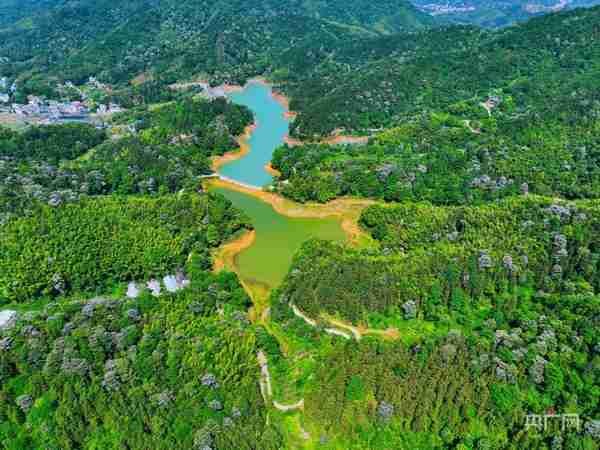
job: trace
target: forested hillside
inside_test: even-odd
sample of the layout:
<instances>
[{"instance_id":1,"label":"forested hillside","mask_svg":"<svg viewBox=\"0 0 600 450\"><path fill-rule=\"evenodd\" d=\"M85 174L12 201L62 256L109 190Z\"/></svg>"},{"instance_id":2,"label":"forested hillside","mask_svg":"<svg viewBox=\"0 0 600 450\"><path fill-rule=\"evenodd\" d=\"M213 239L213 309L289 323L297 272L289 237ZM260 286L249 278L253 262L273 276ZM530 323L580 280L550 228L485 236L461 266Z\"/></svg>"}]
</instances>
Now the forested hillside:
<instances>
[{"instance_id":1,"label":"forested hillside","mask_svg":"<svg viewBox=\"0 0 600 450\"><path fill-rule=\"evenodd\" d=\"M23 18L0 31L0 56L8 59L8 63L0 67L1 71L19 75L29 68L38 71L49 72L59 78L78 82L92 75L109 82L126 82L143 73L150 78L153 74L182 78L204 74L218 81L240 81L271 69L274 57L300 40L320 41L330 35L341 38L347 35L395 31L421 28L434 22L432 18L420 12L405 0L388 0L381 2L356 1L349 5L344 2L304 2L297 0L276 1L255 0L219 1L194 0L183 2L168 0L139 0L117 3L113 0L85 1L76 2L57 1L47 8L40 8L36 3L23 5L19 14ZM16 8L11 2L4 0L0 3L7 11ZM28 17L25 12L28 7L32 10Z\"/></svg>"},{"instance_id":2,"label":"forested hillside","mask_svg":"<svg viewBox=\"0 0 600 450\"><path fill-rule=\"evenodd\" d=\"M339 64L325 63L316 71L324 77L315 77L310 73L285 87L293 93L302 85L302 99L291 103L301 111L293 126L297 136L329 134L335 127L374 135L366 145L351 147L309 144L277 149L271 165L281 173L277 187L285 195L302 202L313 201L325 202L344 195L355 195L392 201L425 200L438 204L477 204L517 194L533 193L568 198L598 198L598 118L600 114L600 46L596 45L600 30L600 9L595 8L536 19L524 25L491 34L467 27L418 34L416 39L393 44L386 38L369 42L378 49L372 52L376 61L353 71L349 60L342 56ZM362 46L348 50L348 55L369 54L365 42ZM408 55L404 63L397 57L401 54Z\"/></svg>"},{"instance_id":3,"label":"forested hillside","mask_svg":"<svg viewBox=\"0 0 600 450\"><path fill-rule=\"evenodd\" d=\"M27 18L28 18L52 7L57 2L54 0L4 0L0 2L0 25L3 27L14 25L22 19L26 19L19 25L27 25Z\"/></svg>"},{"instance_id":4,"label":"forested hillside","mask_svg":"<svg viewBox=\"0 0 600 450\"><path fill-rule=\"evenodd\" d=\"M304 386L307 418L325 427L325 435L352 448L425 448L429 449L550 448L596 449L597 441L598 396L600 392L599 349L598 243L594 237L599 217L598 202L557 202L544 198L511 199L479 207L455 208L435 207L425 203L369 207L360 220L381 246L358 251L323 241L308 242L299 253L283 286L273 294L273 318L305 354L317 358L315 376L302 377L297 383ZM548 411L577 414L586 426L557 433L551 427L536 433L524 431L527 414L544 414ZM326 341L333 325L352 341L331 346Z\"/></svg>"},{"instance_id":5,"label":"forested hillside","mask_svg":"<svg viewBox=\"0 0 600 450\"><path fill-rule=\"evenodd\" d=\"M294 383L303 387L306 420L325 425L324 438L354 448L487 449L491 448L598 449L599 386L598 265L598 165L600 101L599 45L600 8L551 15L494 33L465 26L374 39L309 53L311 64L294 66L284 87L292 96L292 108L300 112L292 127L297 137L315 141L331 133L372 135L365 145L302 144L278 148L271 165L281 173L275 185L279 192L300 202L327 202L338 197L366 197L387 202L364 209L359 222L379 244L359 250L314 239L303 246L282 286L272 294L272 318L306 360L316 359L309 374L300 374ZM575 413L583 422L580 430L527 432L527 415L556 414ZM331 334L341 335L347 343L328 344Z\"/></svg>"},{"instance_id":6,"label":"forested hillside","mask_svg":"<svg viewBox=\"0 0 600 450\"><path fill-rule=\"evenodd\" d=\"M100 297L89 300L75 300L47 303L35 311L21 314L9 330L3 330L0 344L0 448L9 450L107 448L158 449L282 449L281 436L266 418L266 408L257 382L259 370L256 363L257 331L245 318L244 313L249 300L233 274L212 275L192 266L186 267L191 278L191 285L177 293L165 292L155 298L147 291L136 299Z\"/></svg>"},{"instance_id":7,"label":"forested hillside","mask_svg":"<svg viewBox=\"0 0 600 450\"><path fill-rule=\"evenodd\" d=\"M446 109L458 102L482 102L495 91L503 92L514 97L518 114L542 114L573 94L578 95L581 89L597 91L599 47L597 43L600 30L600 7L546 16L532 20L526 24L494 32L488 32L473 28L454 28L428 31L414 35L400 35L363 42L358 48L351 43L332 53L322 52L321 59L305 67L304 71L290 73L284 89L292 96L291 108L300 113L292 131L301 137L329 133L337 128L362 131L389 126L408 119L407 115L433 110Z\"/></svg>"},{"instance_id":8,"label":"forested hillside","mask_svg":"<svg viewBox=\"0 0 600 450\"><path fill-rule=\"evenodd\" d=\"M440 22L403 0L214 0L78 0L0 0L0 77L3 94L0 131L0 450L178 449L192 450L599 450L600 435L600 7L560 12L496 31ZM256 120L250 109L225 98L237 85L260 75L291 100L289 143L276 149L269 168L277 176L265 191L238 184L231 202L214 191L213 170L237 150L263 151L250 139L239 139ZM478 10L455 19L497 26L552 8L552 0L517 6L515 1L472 1ZM283 249L296 252L283 283L272 289L240 271L242 264L271 264ZM284 249L288 230L310 232L324 220L349 242L315 239ZM62 123L49 111L61 105L85 107L87 123ZM284 99L264 88L281 122ZM19 106L48 110L43 120ZM444 2L446 8L470 6L470 2ZM262 249L245 262L241 251ZM8 120L18 115L24 120L19 127Z\"/></svg>"},{"instance_id":9,"label":"forested hillside","mask_svg":"<svg viewBox=\"0 0 600 450\"><path fill-rule=\"evenodd\" d=\"M141 106L116 116L113 124L118 131L131 126L134 132L115 140L108 140L106 132L85 124L71 124L29 128L24 133L1 129L0 137L0 223L6 222L10 217L34 214L40 203L55 206L76 202L84 197L113 194L155 195L179 192L183 187L193 191L198 188L200 177L211 172L210 158L238 148L236 139L253 120L250 112L245 108L228 103L222 99L211 101L186 99L149 110L147 106Z\"/></svg>"}]
</instances>

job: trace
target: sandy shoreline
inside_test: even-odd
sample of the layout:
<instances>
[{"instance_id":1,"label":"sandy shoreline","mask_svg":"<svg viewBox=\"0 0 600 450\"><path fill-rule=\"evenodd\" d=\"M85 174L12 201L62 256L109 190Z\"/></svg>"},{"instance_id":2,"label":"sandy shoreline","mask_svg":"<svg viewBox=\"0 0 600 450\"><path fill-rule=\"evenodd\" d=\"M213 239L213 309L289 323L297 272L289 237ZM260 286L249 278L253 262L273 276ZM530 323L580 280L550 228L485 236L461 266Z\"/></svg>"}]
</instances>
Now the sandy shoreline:
<instances>
[{"instance_id":1,"label":"sandy shoreline","mask_svg":"<svg viewBox=\"0 0 600 450\"><path fill-rule=\"evenodd\" d=\"M282 173L272 167L271 163L269 163L264 166L264 170L272 176L275 177L280 177Z\"/></svg>"},{"instance_id":2,"label":"sandy shoreline","mask_svg":"<svg viewBox=\"0 0 600 450\"><path fill-rule=\"evenodd\" d=\"M238 238L226 243L220 247L215 255L213 269L216 272L226 269L230 269L235 268L235 258L239 253L253 244L256 238L256 232L253 230L244 232Z\"/></svg>"},{"instance_id":3,"label":"sandy shoreline","mask_svg":"<svg viewBox=\"0 0 600 450\"><path fill-rule=\"evenodd\" d=\"M256 230L248 230L243 232L240 236L220 246L213 254L213 272L217 273L223 270L231 271L238 274L239 280L245 290L251 297L256 308L261 302L267 299L270 291L265 285L258 283L253 283L243 278L240 273L236 260L238 255L244 250L248 248L254 244L256 237ZM254 317L254 312L250 310L250 317Z\"/></svg>"},{"instance_id":4,"label":"sandy shoreline","mask_svg":"<svg viewBox=\"0 0 600 450\"><path fill-rule=\"evenodd\" d=\"M333 217L339 219L341 227L351 245L358 246L371 241L370 237L358 224L358 220L363 209L375 203L371 200L347 198L335 200L326 204L298 204L275 193L261 190L219 178L211 178L204 181L205 187L220 187L250 195L272 206L278 214L293 218L310 218L319 219ZM244 288L253 299L257 310L250 314L260 313L259 305L268 298L271 289L263 284L244 279L241 275L236 259L241 252L253 245L256 238L256 232L252 230L221 246L213 255L215 272L226 269L237 273ZM245 128L244 133L237 138L240 149L212 159L211 168L216 174L223 165L243 157L251 151L248 141L258 124L256 122ZM289 111L289 100L284 95L271 90L271 95L285 109L284 116L287 120L297 117L295 113ZM340 136L332 136L322 142L327 143L356 142L366 142L369 138L360 138ZM275 177L282 175L268 163L264 168L266 172ZM305 143L287 136L283 141L289 145L301 145ZM271 86L269 82L263 78L254 78L247 83L259 83ZM228 92L235 92L244 88L240 86L222 86Z\"/></svg>"},{"instance_id":5,"label":"sandy shoreline","mask_svg":"<svg viewBox=\"0 0 600 450\"><path fill-rule=\"evenodd\" d=\"M241 158L248 154L250 150L248 142L252 134L259 124L255 121L253 125L247 126L242 135L237 138L240 148L238 151L231 151L222 156L213 158L211 167L213 171L217 172L220 167L230 162ZM292 120L297 117L297 113L289 110L289 99L281 93L274 91L271 83L263 77L258 77L248 80L245 86L233 85L226 84L219 86L227 93L239 92L244 89L249 83L259 83L271 87L271 96L285 109L284 116L287 120ZM332 136L316 142L304 141L286 135L284 138L284 143L291 147L309 144L327 144L331 145L342 144L364 144L368 143L368 137L362 137L339 135ZM264 168L268 173L277 178L281 174L269 164Z\"/></svg>"},{"instance_id":6,"label":"sandy shoreline","mask_svg":"<svg viewBox=\"0 0 600 450\"><path fill-rule=\"evenodd\" d=\"M212 157L211 168L215 173L224 165L230 162L237 160L241 158L250 152L250 148L248 141L257 126L257 122L246 127L243 134L236 139L239 145L239 149L228 152L221 156Z\"/></svg>"},{"instance_id":7,"label":"sandy shoreline","mask_svg":"<svg viewBox=\"0 0 600 450\"><path fill-rule=\"evenodd\" d=\"M250 195L263 201L271 205L278 214L293 218L314 218L319 219L332 217L336 217L340 219L342 227L350 243L357 244L366 238L368 239L368 234L361 229L358 225L358 219L363 209L377 202L366 199L343 198L334 200L328 203L323 204L313 203L299 204L283 197L275 193L265 191L258 189L253 189L225 180L215 178L204 181L209 186L224 188Z\"/></svg>"},{"instance_id":8,"label":"sandy shoreline","mask_svg":"<svg viewBox=\"0 0 600 450\"><path fill-rule=\"evenodd\" d=\"M369 234L362 230L358 224L358 220L363 209L377 202L372 200L347 198L338 199L325 204L298 204L277 194L247 187L228 181L217 178L212 178L204 180L205 188L215 187L223 188L250 195L272 206L278 214L293 218L312 218L321 219L334 217L338 219L350 245L359 247L372 240ZM238 238L223 245L213 254L213 271L229 270L237 273L243 287L253 300L256 310L251 312L251 317L260 312L270 294L271 288L261 283L254 282L243 277L237 265L237 255L254 244L256 237L256 231L252 230L243 234Z\"/></svg>"}]
</instances>

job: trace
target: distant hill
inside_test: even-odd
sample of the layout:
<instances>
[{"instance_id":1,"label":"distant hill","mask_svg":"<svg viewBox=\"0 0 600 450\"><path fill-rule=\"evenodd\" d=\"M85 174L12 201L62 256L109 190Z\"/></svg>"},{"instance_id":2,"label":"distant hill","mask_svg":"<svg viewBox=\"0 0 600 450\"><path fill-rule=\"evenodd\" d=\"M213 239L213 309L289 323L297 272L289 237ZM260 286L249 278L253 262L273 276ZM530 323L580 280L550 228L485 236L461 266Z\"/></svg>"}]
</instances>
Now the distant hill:
<instances>
[{"instance_id":1,"label":"distant hill","mask_svg":"<svg viewBox=\"0 0 600 450\"><path fill-rule=\"evenodd\" d=\"M600 5L600 0L411 0L419 9L433 16L451 23L469 23L491 28L506 26L519 21L523 21L535 16L547 13L556 12L567 9Z\"/></svg>"},{"instance_id":2,"label":"distant hill","mask_svg":"<svg viewBox=\"0 0 600 450\"><path fill-rule=\"evenodd\" d=\"M10 61L0 71L10 74L22 73L31 68L76 81L94 74L107 81L127 81L141 73L155 71L178 78L200 73L218 74L220 81L237 80L262 72L270 66L273 56L295 44L298 40L307 39L313 42L365 34L378 34L419 29L435 23L432 17L418 10L406 0L388 0L376 2L357 0L350 3L340 0L331 1L273 0L230 0L226 1L190 0L132 0L125 2L106 0L53 1L29 0L18 6L14 0L0 0L0 11L6 12L0 30L0 56Z\"/></svg>"}]
</instances>

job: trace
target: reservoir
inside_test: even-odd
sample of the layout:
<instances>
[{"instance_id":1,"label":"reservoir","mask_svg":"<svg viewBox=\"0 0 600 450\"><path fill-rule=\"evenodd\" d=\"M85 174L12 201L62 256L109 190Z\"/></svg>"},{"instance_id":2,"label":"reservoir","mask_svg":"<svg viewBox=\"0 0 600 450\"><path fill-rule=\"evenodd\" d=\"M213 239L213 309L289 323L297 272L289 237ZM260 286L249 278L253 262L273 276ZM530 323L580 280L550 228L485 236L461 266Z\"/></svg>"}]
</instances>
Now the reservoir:
<instances>
[{"instance_id":1,"label":"reservoir","mask_svg":"<svg viewBox=\"0 0 600 450\"><path fill-rule=\"evenodd\" d=\"M255 229L256 235L255 240L251 246L241 251L235 258L236 269L239 275L245 282L271 289L279 285L289 270L293 257L304 241L314 237L338 241L346 241L346 236L341 226L340 219L335 217L321 218L293 218L277 213L270 204L255 196L234 190L221 187L213 187L211 191L220 193L248 215ZM229 95L232 101L246 106L254 112L256 127L247 142L251 151L239 159L228 163L220 167L219 174L233 181L259 188L272 182L272 176L264 170L264 166L270 162L274 150L283 143L289 128L289 121L283 116L287 109L273 97L270 85L259 82L249 82L243 90Z\"/></svg>"},{"instance_id":2,"label":"reservoir","mask_svg":"<svg viewBox=\"0 0 600 450\"><path fill-rule=\"evenodd\" d=\"M256 232L256 238L253 245L242 251L236 258L237 267L242 278L251 284L257 284L266 285L269 289L277 286L282 282L290 267L293 256L300 248L303 242L313 237L339 241L345 240L345 235L341 228L339 220L335 218L323 219L299 218L291 218L278 214L271 205L253 196L224 188L214 188L213 191L221 194L227 198L238 208L245 212L250 218Z\"/></svg>"},{"instance_id":3,"label":"reservoir","mask_svg":"<svg viewBox=\"0 0 600 450\"><path fill-rule=\"evenodd\" d=\"M251 186L262 187L272 182L272 176L264 170L264 166L271 161L274 149L283 144L285 137L289 130L289 121L283 116L287 109L273 97L271 87L265 83L253 81L248 83L242 91L232 93L229 97L234 103L248 107L254 113L256 128L247 141L251 151L242 157L223 166L218 172L222 175L231 179Z\"/></svg>"}]
</instances>

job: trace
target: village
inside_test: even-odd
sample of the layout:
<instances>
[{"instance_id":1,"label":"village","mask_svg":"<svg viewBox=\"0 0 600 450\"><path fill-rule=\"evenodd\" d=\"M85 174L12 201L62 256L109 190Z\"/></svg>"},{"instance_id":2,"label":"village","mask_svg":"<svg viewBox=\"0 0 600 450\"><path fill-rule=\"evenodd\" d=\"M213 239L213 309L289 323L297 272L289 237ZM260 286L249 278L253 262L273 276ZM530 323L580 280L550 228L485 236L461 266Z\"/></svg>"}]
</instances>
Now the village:
<instances>
[{"instance_id":1,"label":"village","mask_svg":"<svg viewBox=\"0 0 600 450\"><path fill-rule=\"evenodd\" d=\"M74 122L86 122L94 124L98 127L104 127L104 117L123 111L121 107L115 103L99 104L91 100L87 92L90 89L108 90L110 89L91 76L84 89L76 86L71 82L67 82L59 88L63 91L74 91L82 100L51 100L32 95L27 96L27 103L18 103L14 100L18 91L18 86L16 82L10 83L6 77L0 77L0 123L18 125L26 125L30 124L47 125Z\"/></svg>"}]
</instances>

